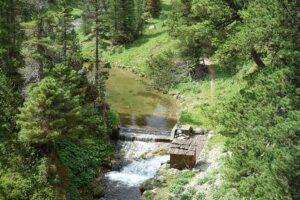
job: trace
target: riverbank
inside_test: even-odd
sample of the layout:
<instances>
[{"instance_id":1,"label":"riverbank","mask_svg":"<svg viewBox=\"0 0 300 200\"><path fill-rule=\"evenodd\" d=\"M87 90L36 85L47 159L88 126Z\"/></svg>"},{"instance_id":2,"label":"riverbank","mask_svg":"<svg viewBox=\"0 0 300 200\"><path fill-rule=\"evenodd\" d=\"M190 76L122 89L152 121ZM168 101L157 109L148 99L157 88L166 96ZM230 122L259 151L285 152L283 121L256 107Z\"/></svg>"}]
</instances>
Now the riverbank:
<instances>
[{"instance_id":1,"label":"riverbank","mask_svg":"<svg viewBox=\"0 0 300 200\"><path fill-rule=\"evenodd\" d=\"M232 78L231 74L218 68L218 66L210 66L209 74L198 80L190 80L173 85L168 93L181 104L179 114L179 119L180 123L209 128L217 132L209 141L206 147L198 165L194 170L177 171L169 168L168 164L164 165L159 171L155 178L163 177L164 183L156 185L157 181L146 190L143 195L142 199L164 199L164 197L177 198L186 196L186 200L196 196L205 200L204 196L212 195L215 182L219 183L220 171L222 160L222 150L227 138L217 133L218 127L211 119L212 115L217 114L218 110L217 105L226 99L234 95L243 85L239 77ZM132 43L127 45L114 47L108 47L103 53L104 60L110 62L112 66L116 66L120 68L121 73L116 73L113 78L118 79L116 75L123 74L122 70L127 70L129 75L131 71L138 75L132 80L137 82L147 75L147 61L151 56L155 56L165 51L171 50L176 53L177 45L177 41L168 34L168 29L165 25L167 16L170 12L171 1L165 0L163 3L163 13L161 17L157 19L151 19L145 27L145 32L142 36ZM136 88L130 88L137 85L131 82L121 80L115 84L111 84L108 79L108 85L113 93L110 96L108 91L108 99L119 103L114 105L111 101L112 108L120 113L124 122L128 124L145 125L145 117L141 120L130 115L125 116L123 113L137 113L147 110L149 106L141 104L142 100L133 99ZM86 40L84 43L83 51L88 56L92 50L93 46L93 41ZM128 90L120 91L126 95L120 93L119 88L126 83ZM145 90L151 90L151 84L149 81ZM150 25L155 27L155 29L149 29ZM155 95L150 98L161 98ZM126 97L123 100L120 96ZM186 189L189 185L190 190ZM199 188L202 189L195 193ZM146 184L152 181L150 179ZM199 185L198 182L204 182ZM124 104L128 106L124 108ZM184 196L178 196L179 194Z\"/></svg>"},{"instance_id":2,"label":"riverbank","mask_svg":"<svg viewBox=\"0 0 300 200\"><path fill-rule=\"evenodd\" d=\"M164 164L160 169L154 178L147 180L142 187L144 191L142 199L146 200L183 199L205 199L214 195L221 182L221 169L223 162L223 158L226 154L223 151L227 138L219 134L217 132L211 137L199 159L198 165L192 170L186 170L180 171L170 168L169 164ZM233 96L243 85L239 77L232 78L230 74L222 70L215 66L210 66L209 74L200 80L191 80L174 85L168 93L181 103L179 118L180 123L209 128L214 131L219 128L211 121L211 116L217 113L217 105L224 100ZM150 57L160 53L163 51L176 49L177 42L167 34L165 27L162 27L163 19L158 19L153 21L157 28L156 30L149 30L146 28L146 34L128 46L118 47L116 52L108 51L104 53L104 57L114 65L133 72L141 76L147 75L147 61ZM170 3L168 0L163 2ZM168 10L163 11L168 13Z\"/></svg>"},{"instance_id":3,"label":"riverbank","mask_svg":"<svg viewBox=\"0 0 300 200\"><path fill-rule=\"evenodd\" d=\"M167 200L171 199L196 200L213 199L214 194L217 194L218 188L222 184L222 180L220 170L223 165L223 159L226 155L223 151L223 147L220 142L215 143L215 141L219 139L219 135L210 134L209 139L205 147L198 157L197 163L195 167L191 170L187 169L183 170L179 170L172 168L171 169L169 164L163 164L160 168L155 177L144 182L142 188L143 194L141 200Z\"/></svg>"}]
</instances>

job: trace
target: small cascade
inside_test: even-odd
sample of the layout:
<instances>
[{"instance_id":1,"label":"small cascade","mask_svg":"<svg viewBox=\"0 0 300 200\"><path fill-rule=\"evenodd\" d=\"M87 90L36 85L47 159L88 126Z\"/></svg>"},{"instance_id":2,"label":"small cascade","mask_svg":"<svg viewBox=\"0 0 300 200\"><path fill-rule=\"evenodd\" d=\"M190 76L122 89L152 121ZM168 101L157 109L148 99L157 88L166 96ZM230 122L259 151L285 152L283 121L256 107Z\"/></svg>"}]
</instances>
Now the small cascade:
<instances>
[{"instance_id":1,"label":"small cascade","mask_svg":"<svg viewBox=\"0 0 300 200\"><path fill-rule=\"evenodd\" d=\"M161 164L167 162L169 159L169 155L164 155L166 156L161 156L149 159L145 159L135 160L133 162L126 166L120 171L115 171L109 172L106 176L109 180L119 182L126 185L130 187L136 186L140 186L144 181L152 177L154 177L158 169L160 168Z\"/></svg>"},{"instance_id":2,"label":"small cascade","mask_svg":"<svg viewBox=\"0 0 300 200\"><path fill-rule=\"evenodd\" d=\"M171 137L171 131L159 130L146 129L120 128L119 133L119 140L124 141L134 141L153 142L170 142L171 140L170 135Z\"/></svg>"},{"instance_id":3,"label":"small cascade","mask_svg":"<svg viewBox=\"0 0 300 200\"><path fill-rule=\"evenodd\" d=\"M169 143L161 142L153 142L131 141L119 141L119 150L123 160L122 163L125 165L118 171L113 171L109 172L105 175L106 195L100 200L137 200L141 197L139 186L146 180L150 178L154 177L161 165L169 160L170 155L162 155L164 156L155 155L155 152L165 150L169 147Z\"/></svg>"},{"instance_id":4,"label":"small cascade","mask_svg":"<svg viewBox=\"0 0 300 200\"><path fill-rule=\"evenodd\" d=\"M123 153L123 155L122 156L125 161L129 161L136 160L143 158L148 153L170 148L168 143L154 142L149 142L135 141L131 142L129 141L125 141L120 143L121 145L121 150Z\"/></svg>"}]
</instances>

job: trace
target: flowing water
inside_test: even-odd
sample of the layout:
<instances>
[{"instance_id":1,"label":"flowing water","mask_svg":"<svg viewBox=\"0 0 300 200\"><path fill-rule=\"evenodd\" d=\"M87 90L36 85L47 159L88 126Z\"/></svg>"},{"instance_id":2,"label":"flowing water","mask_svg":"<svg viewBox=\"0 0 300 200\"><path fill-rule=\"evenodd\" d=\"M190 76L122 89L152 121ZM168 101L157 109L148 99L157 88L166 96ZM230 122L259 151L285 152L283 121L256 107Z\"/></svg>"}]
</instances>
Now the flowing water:
<instances>
[{"instance_id":1,"label":"flowing water","mask_svg":"<svg viewBox=\"0 0 300 200\"><path fill-rule=\"evenodd\" d=\"M108 102L113 110L119 113L122 126L144 128L169 130L174 126L177 120L177 115L178 107L174 99L151 88L149 81L123 69L115 68L110 69L110 77L107 83ZM104 180L106 195L100 200L138 200L141 196L139 188L144 181L150 178L154 177L161 165L169 160L169 156L146 156L163 149L167 149L168 144L159 142L148 142L136 141L132 142L126 141L119 141L118 145L118 149L122 157L123 167L118 171L111 171L105 175Z\"/></svg>"}]
</instances>

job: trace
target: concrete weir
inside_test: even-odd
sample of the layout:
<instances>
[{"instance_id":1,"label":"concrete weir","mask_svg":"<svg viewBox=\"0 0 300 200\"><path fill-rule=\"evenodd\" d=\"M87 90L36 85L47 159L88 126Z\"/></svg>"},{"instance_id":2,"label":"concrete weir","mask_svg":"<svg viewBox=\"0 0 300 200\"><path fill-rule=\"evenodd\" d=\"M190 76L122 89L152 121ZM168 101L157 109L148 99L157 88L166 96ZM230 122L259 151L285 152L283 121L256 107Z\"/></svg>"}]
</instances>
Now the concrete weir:
<instances>
[{"instance_id":1,"label":"concrete weir","mask_svg":"<svg viewBox=\"0 0 300 200\"><path fill-rule=\"evenodd\" d=\"M148 129L134 128L129 128L121 127L119 130L119 140L126 141L135 141L154 142L170 142L172 141L171 136L171 131L161 130Z\"/></svg>"}]
</instances>

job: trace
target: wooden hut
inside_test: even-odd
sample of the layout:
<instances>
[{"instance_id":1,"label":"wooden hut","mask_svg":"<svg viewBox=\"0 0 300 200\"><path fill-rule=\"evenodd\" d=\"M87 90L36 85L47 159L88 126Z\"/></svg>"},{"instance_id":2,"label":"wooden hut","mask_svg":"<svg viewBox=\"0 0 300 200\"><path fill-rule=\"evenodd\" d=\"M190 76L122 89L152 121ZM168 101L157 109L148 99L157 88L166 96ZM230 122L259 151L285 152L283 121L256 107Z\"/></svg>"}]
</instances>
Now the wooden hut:
<instances>
[{"instance_id":1,"label":"wooden hut","mask_svg":"<svg viewBox=\"0 0 300 200\"><path fill-rule=\"evenodd\" d=\"M205 135L194 135L194 136L184 139L177 138L173 140L171 144L169 149L170 159L170 163L171 167L179 169L187 168L191 168L194 167L197 161L197 156L200 155L205 145L207 140L207 136Z\"/></svg>"},{"instance_id":2,"label":"wooden hut","mask_svg":"<svg viewBox=\"0 0 300 200\"><path fill-rule=\"evenodd\" d=\"M179 169L187 168L191 168L195 166L196 162L196 155L197 145L194 139L192 138L188 138L190 139L175 139L173 140L169 149L170 159L170 163L171 167Z\"/></svg>"}]
</instances>

